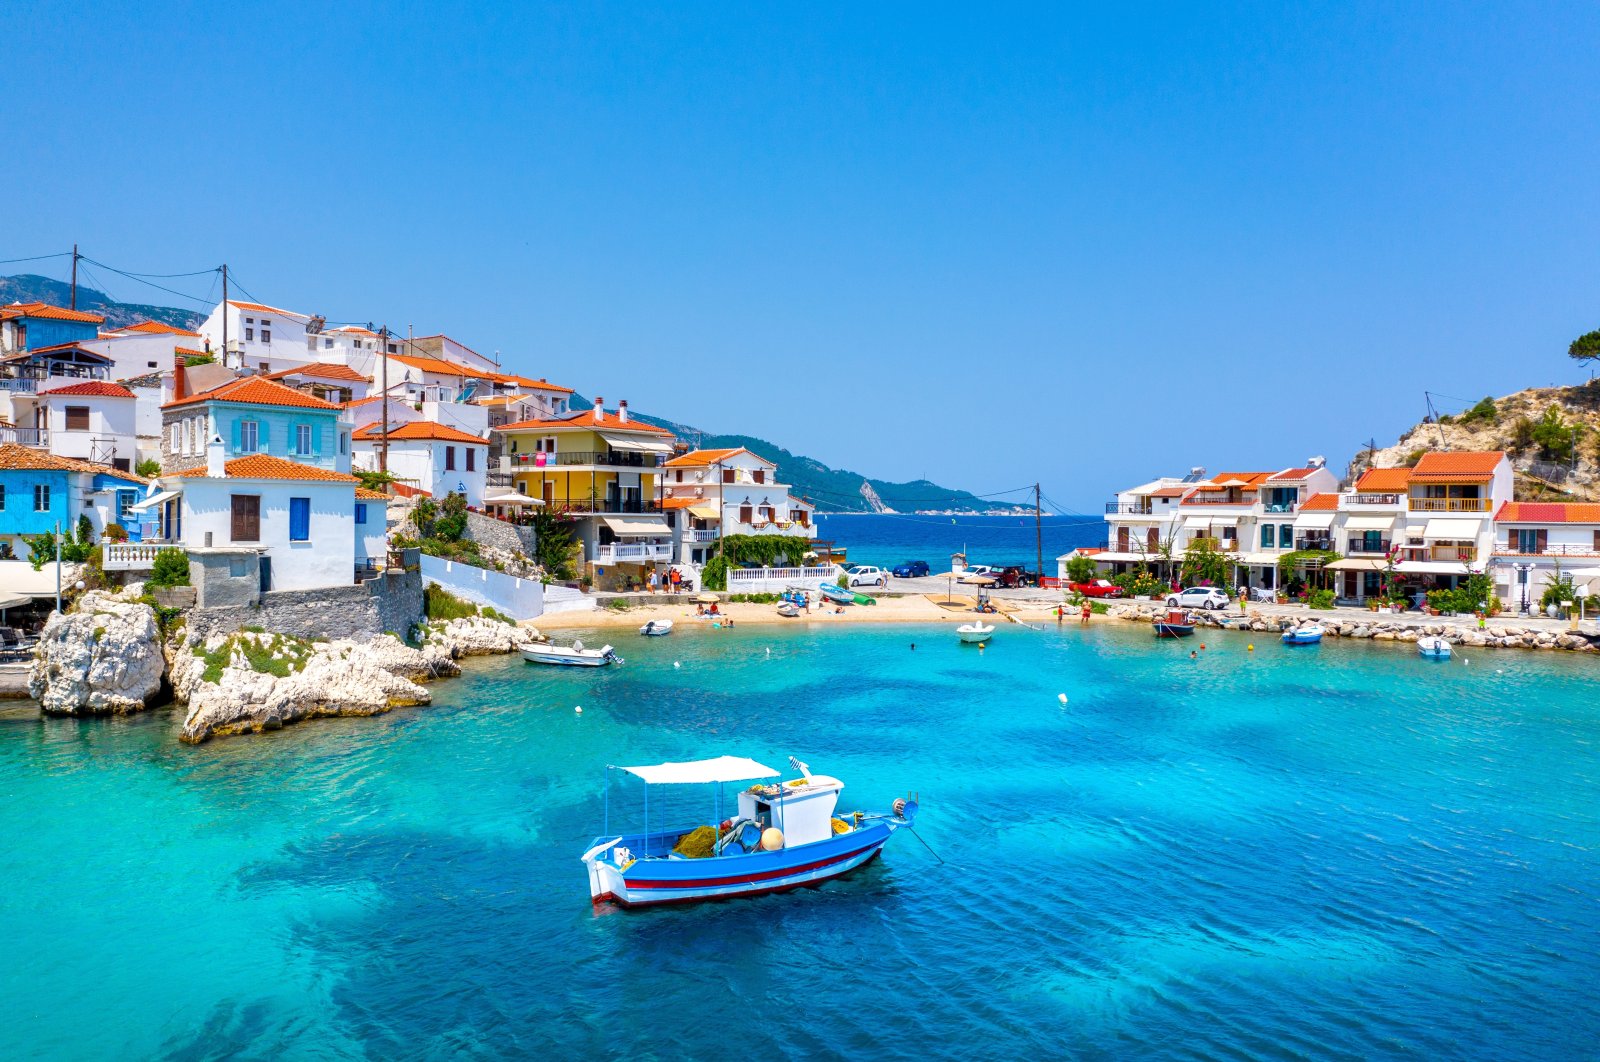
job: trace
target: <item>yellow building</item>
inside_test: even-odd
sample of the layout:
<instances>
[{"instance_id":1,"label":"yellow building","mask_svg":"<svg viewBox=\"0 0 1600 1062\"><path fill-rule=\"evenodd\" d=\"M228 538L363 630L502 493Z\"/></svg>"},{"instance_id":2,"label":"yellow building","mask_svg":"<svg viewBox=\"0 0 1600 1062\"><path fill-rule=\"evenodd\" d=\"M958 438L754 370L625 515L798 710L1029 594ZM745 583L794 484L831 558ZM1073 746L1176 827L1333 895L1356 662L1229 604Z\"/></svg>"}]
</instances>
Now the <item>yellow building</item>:
<instances>
[{"instance_id":1,"label":"yellow building","mask_svg":"<svg viewBox=\"0 0 1600 1062\"><path fill-rule=\"evenodd\" d=\"M605 413L599 397L593 409L554 419L527 420L492 429L499 441L501 455L491 472L510 477L511 486L519 493L541 501L550 511L570 514L577 525L584 553L583 563L599 570L592 572L603 585L616 581L605 577L639 578L650 567L664 568L672 561L672 529L662 515L660 500L660 467L672 454L674 437L667 430L630 419L625 401L614 413Z\"/></svg>"}]
</instances>

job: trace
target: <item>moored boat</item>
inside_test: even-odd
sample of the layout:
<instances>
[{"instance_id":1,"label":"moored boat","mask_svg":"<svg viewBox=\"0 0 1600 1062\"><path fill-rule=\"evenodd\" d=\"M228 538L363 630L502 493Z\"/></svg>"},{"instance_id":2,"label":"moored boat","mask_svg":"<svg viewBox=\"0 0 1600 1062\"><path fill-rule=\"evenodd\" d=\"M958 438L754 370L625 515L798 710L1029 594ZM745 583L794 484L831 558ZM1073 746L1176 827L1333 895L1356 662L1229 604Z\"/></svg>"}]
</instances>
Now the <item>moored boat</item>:
<instances>
[{"instance_id":1,"label":"moored boat","mask_svg":"<svg viewBox=\"0 0 1600 1062\"><path fill-rule=\"evenodd\" d=\"M1169 610L1165 618L1155 620L1153 624L1154 632L1157 637L1166 638L1186 637L1193 634L1194 626L1192 619L1187 612L1180 610Z\"/></svg>"},{"instance_id":2,"label":"moored boat","mask_svg":"<svg viewBox=\"0 0 1600 1062\"><path fill-rule=\"evenodd\" d=\"M1426 635L1418 638L1417 644L1419 655L1427 659L1446 660L1451 659L1452 651L1450 643L1440 635Z\"/></svg>"},{"instance_id":3,"label":"moored boat","mask_svg":"<svg viewBox=\"0 0 1600 1062\"><path fill-rule=\"evenodd\" d=\"M525 661L550 665L596 667L622 662L621 658L617 657L612 646L606 645L598 649L585 649L581 641L575 641L571 647L548 644L524 644L519 648Z\"/></svg>"},{"instance_id":4,"label":"moored boat","mask_svg":"<svg viewBox=\"0 0 1600 1062\"><path fill-rule=\"evenodd\" d=\"M674 623L671 619L665 620L650 620L639 628L639 634L645 636L665 636L672 632Z\"/></svg>"},{"instance_id":5,"label":"moored boat","mask_svg":"<svg viewBox=\"0 0 1600 1062\"><path fill-rule=\"evenodd\" d=\"M991 639L996 629L994 625L986 625L980 620L976 620L970 623L959 626L955 629L962 643L983 645Z\"/></svg>"},{"instance_id":6,"label":"moored boat","mask_svg":"<svg viewBox=\"0 0 1600 1062\"><path fill-rule=\"evenodd\" d=\"M801 608L791 601L784 600L777 607L777 613L781 616L787 618L794 618L799 616L801 612Z\"/></svg>"},{"instance_id":7,"label":"moored boat","mask_svg":"<svg viewBox=\"0 0 1600 1062\"><path fill-rule=\"evenodd\" d=\"M854 593L831 583L824 582L818 585L818 592L827 599L841 605L853 604L855 599Z\"/></svg>"},{"instance_id":8,"label":"moored boat","mask_svg":"<svg viewBox=\"0 0 1600 1062\"><path fill-rule=\"evenodd\" d=\"M1303 623L1286 631L1281 636L1282 643L1286 645L1303 645L1320 643L1325 633L1324 629L1320 624L1312 623Z\"/></svg>"},{"instance_id":9,"label":"moored boat","mask_svg":"<svg viewBox=\"0 0 1600 1062\"><path fill-rule=\"evenodd\" d=\"M690 902L784 891L838 877L872 859L897 829L911 826L918 808L915 799L895 799L889 812L839 812L836 805L843 786L839 779L810 773L808 766L790 757L801 777L779 783L760 781L778 777L778 772L750 759L724 756L706 760L613 768L643 780L647 786L699 784L715 786L715 816L720 816L721 783L758 781L738 794L735 814L715 824L651 829L647 795L643 833L598 836L580 858L587 870L592 902L611 901L628 907Z\"/></svg>"}]
</instances>

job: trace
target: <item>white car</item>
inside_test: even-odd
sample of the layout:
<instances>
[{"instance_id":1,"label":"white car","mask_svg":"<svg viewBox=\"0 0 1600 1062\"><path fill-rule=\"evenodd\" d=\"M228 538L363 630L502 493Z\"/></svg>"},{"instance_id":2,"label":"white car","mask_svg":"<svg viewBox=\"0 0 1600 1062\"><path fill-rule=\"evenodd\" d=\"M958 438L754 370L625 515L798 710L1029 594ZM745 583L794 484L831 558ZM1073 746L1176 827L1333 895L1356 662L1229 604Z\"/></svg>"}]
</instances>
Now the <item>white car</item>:
<instances>
[{"instance_id":1,"label":"white car","mask_svg":"<svg viewBox=\"0 0 1600 1062\"><path fill-rule=\"evenodd\" d=\"M966 584L989 586L998 581L998 569L988 565L975 565L967 567L959 577L957 581Z\"/></svg>"},{"instance_id":2,"label":"white car","mask_svg":"<svg viewBox=\"0 0 1600 1062\"><path fill-rule=\"evenodd\" d=\"M884 569L874 566L855 566L848 570L847 574L848 584L851 588L859 585L874 585L880 587L887 587L889 579L889 573Z\"/></svg>"},{"instance_id":3,"label":"white car","mask_svg":"<svg viewBox=\"0 0 1600 1062\"><path fill-rule=\"evenodd\" d=\"M1214 587L1190 587L1170 595L1165 599L1168 607L1201 608L1211 610L1219 610L1228 606L1232 601L1226 592Z\"/></svg>"}]
</instances>

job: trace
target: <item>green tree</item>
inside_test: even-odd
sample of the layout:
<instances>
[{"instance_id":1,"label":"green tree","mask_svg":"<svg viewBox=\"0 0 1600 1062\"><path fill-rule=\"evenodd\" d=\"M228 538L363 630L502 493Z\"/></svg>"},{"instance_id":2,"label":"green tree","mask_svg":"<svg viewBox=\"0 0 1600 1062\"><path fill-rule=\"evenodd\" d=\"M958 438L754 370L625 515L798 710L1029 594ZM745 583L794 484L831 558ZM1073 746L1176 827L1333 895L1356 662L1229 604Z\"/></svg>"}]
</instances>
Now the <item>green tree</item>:
<instances>
[{"instance_id":1,"label":"green tree","mask_svg":"<svg viewBox=\"0 0 1600 1062\"><path fill-rule=\"evenodd\" d=\"M576 525L564 511L554 511L542 506L534 509L530 523L535 535L534 558L550 577L556 579L571 579L575 577Z\"/></svg>"},{"instance_id":2,"label":"green tree","mask_svg":"<svg viewBox=\"0 0 1600 1062\"><path fill-rule=\"evenodd\" d=\"M1498 410L1493 398L1487 396L1460 415L1459 422L1463 425L1470 425L1475 423L1494 424L1498 422Z\"/></svg>"},{"instance_id":3,"label":"green tree","mask_svg":"<svg viewBox=\"0 0 1600 1062\"><path fill-rule=\"evenodd\" d=\"M1072 556L1066 563L1066 571L1069 581L1075 583L1085 583L1096 577L1097 566L1091 558L1080 554Z\"/></svg>"},{"instance_id":4,"label":"green tree","mask_svg":"<svg viewBox=\"0 0 1600 1062\"><path fill-rule=\"evenodd\" d=\"M146 478L154 478L160 475L161 470L161 466L159 461L155 459L146 459L138 462L135 468L136 475Z\"/></svg>"},{"instance_id":5,"label":"green tree","mask_svg":"<svg viewBox=\"0 0 1600 1062\"><path fill-rule=\"evenodd\" d=\"M1184 586L1214 586L1228 590L1234 562L1230 554L1221 549L1218 539L1206 537L1193 539L1184 552L1181 563L1181 581Z\"/></svg>"},{"instance_id":6,"label":"green tree","mask_svg":"<svg viewBox=\"0 0 1600 1062\"><path fill-rule=\"evenodd\" d=\"M1600 359L1600 329L1584 334L1573 340L1569 347L1569 356L1581 362Z\"/></svg>"},{"instance_id":7,"label":"green tree","mask_svg":"<svg viewBox=\"0 0 1600 1062\"><path fill-rule=\"evenodd\" d=\"M1559 406L1551 405L1538 421L1533 423L1529 435L1529 441L1539 448L1540 455L1548 460L1565 463L1572 459L1582 429L1581 425L1566 423Z\"/></svg>"},{"instance_id":8,"label":"green tree","mask_svg":"<svg viewBox=\"0 0 1600 1062\"><path fill-rule=\"evenodd\" d=\"M361 483L362 487L369 490L387 493L387 488L396 481L396 477L386 471L363 469L355 469L351 471Z\"/></svg>"}]
</instances>

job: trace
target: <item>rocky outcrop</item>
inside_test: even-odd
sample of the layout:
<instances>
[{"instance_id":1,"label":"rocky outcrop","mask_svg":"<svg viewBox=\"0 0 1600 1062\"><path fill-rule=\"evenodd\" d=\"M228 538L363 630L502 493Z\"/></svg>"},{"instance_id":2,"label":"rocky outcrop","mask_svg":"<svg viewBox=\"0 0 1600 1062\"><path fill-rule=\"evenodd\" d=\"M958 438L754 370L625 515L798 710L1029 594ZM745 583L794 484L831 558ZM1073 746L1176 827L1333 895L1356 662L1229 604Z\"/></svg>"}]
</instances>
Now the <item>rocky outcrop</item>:
<instances>
[{"instance_id":1,"label":"rocky outcrop","mask_svg":"<svg viewBox=\"0 0 1600 1062\"><path fill-rule=\"evenodd\" d=\"M423 640L428 647L436 647L454 660L470 656L504 654L515 652L521 644L539 639L538 631L526 629L498 620L480 616L426 623L421 629Z\"/></svg>"},{"instance_id":2,"label":"rocky outcrop","mask_svg":"<svg viewBox=\"0 0 1600 1062\"><path fill-rule=\"evenodd\" d=\"M97 715L137 713L152 703L160 693L165 666L155 614L149 606L96 590L80 597L76 610L67 615L53 614L42 631L28 687L46 715Z\"/></svg>"},{"instance_id":3,"label":"rocky outcrop","mask_svg":"<svg viewBox=\"0 0 1600 1062\"><path fill-rule=\"evenodd\" d=\"M187 710L180 740L195 744L217 735L271 731L301 720L320 717L376 715L397 707L431 703L431 696L419 681L459 674L459 668L439 648L412 649L391 636L317 643L270 634L243 632L226 637L214 636L202 643L184 643L173 655L171 670L174 693Z\"/></svg>"}]
</instances>

